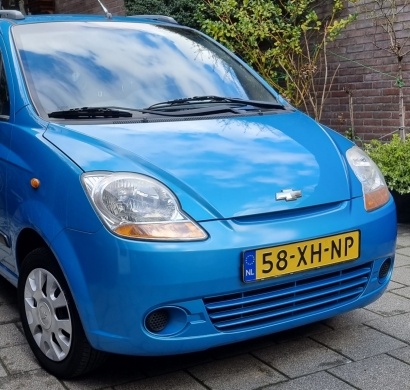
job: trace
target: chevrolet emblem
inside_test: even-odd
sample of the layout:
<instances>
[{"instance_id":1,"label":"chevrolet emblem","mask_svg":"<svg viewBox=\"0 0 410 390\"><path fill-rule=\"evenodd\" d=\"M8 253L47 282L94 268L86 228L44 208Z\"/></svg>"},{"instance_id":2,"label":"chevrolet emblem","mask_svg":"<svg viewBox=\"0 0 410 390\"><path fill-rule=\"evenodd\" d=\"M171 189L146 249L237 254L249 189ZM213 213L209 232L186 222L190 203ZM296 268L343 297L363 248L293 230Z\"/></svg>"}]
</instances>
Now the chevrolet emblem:
<instances>
[{"instance_id":1,"label":"chevrolet emblem","mask_svg":"<svg viewBox=\"0 0 410 390\"><path fill-rule=\"evenodd\" d=\"M302 191L300 190L285 189L280 192L276 193L276 199L277 201L282 200L289 201L293 201L301 197L302 197Z\"/></svg>"}]
</instances>

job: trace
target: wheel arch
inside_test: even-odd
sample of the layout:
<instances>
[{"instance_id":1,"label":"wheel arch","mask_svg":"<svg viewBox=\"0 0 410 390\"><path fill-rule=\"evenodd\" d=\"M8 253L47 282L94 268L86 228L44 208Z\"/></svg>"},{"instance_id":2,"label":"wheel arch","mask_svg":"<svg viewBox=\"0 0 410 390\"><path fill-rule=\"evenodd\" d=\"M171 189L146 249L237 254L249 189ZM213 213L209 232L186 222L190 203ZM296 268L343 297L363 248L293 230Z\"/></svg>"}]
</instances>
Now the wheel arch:
<instances>
[{"instance_id":1,"label":"wheel arch","mask_svg":"<svg viewBox=\"0 0 410 390\"><path fill-rule=\"evenodd\" d=\"M58 378L69 379L86 373L94 369L104 362L107 357L106 353L95 350L90 344L86 336L69 287L60 266L56 260L54 255L48 246L43 246L30 252L21 265L21 273L18 285L18 298L20 314L23 328L29 345L42 367ZM35 235L27 234L28 240L35 239ZM41 332L41 340L36 336Z\"/></svg>"},{"instance_id":2,"label":"wheel arch","mask_svg":"<svg viewBox=\"0 0 410 390\"><path fill-rule=\"evenodd\" d=\"M24 228L20 233L16 241L15 251L16 263L18 271L20 271L22 263L27 255L34 250L42 247L47 248L51 250L50 246L46 242L41 236L40 234L33 229L29 228Z\"/></svg>"},{"instance_id":3,"label":"wheel arch","mask_svg":"<svg viewBox=\"0 0 410 390\"><path fill-rule=\"evenodd\" d=\"M60 269L66 281L73 299L73 303L76 307L85 332L89 341L95 349L99 347L98 337L90 330L96 328L97 324L94 310L92 306L79 304L79 302L91 302L89 291L89 287L84 278L83 270L78 258L77 249L66 230L62 230L54 237L52 242L48 242L37 230L31 227L26 227L17 235L14 245L15 260L18 274L20 274L22 266L27 255L35 250L39 248L44 248L50 251L53 255L57 265Z\"/></svg>"}]
</instances>

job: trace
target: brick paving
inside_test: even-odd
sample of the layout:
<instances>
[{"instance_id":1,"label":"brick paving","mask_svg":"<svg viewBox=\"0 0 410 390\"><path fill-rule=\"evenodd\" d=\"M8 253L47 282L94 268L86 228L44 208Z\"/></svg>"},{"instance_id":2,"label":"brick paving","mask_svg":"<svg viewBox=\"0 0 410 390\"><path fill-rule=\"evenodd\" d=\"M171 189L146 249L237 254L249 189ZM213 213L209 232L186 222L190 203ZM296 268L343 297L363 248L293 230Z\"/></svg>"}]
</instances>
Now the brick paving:
<instances>
[{"instance_id":1,"label":"brick paving","mask_svg":"<svg viewBox=\"0 0 410 390\"><path fill-rule=\"evenodd\" d=\"M243 390L318 390L347 390L351 389L388 390L410 389L410 225L401 224L399 228L395 267L389 289L379 300L368 306L321 322L250 341L193 354L170 357L142 358L121 356L111 356L103 367L83 378L69 381L58 380L40 368L30 351L21 330L16 303L16 290L0 277L0 390L166 390Z\"/></svg>"}]
</instances>

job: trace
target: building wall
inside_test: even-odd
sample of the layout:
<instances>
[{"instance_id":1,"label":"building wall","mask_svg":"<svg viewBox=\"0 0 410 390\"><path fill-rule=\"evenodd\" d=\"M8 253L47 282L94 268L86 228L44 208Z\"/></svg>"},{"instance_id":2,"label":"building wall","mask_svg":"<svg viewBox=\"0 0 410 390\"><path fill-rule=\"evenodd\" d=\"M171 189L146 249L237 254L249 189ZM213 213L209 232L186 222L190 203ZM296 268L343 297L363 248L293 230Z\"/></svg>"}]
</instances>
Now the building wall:
<instances>
[{"instance_id":1,"label":"building wall","mask_svg":"<svg viewBox=\"0 0 410 390\"><path fill-rule=\"evenodd\" d=\"M334 71L339 66L329 97L326 101L321 122L343 133L351 127L350 112L353 111L353 122L355 134L363 140L368 140L375 138L389 139L387 135L398 130L400 125L399 108L399 88L396 83L398 71L398 61L396 57L380 47L387 48L389 44L388 35L375 27L374 20L361 9L358 19L349 26L336 41L329 46L329 53L330 69ZM403 89L406 109L410 109L410 53L402 59L403 76L405 85ZM397 25L399 32L398 36L404 39L410 37L410 6L407 6L400 14L398 20L404 24ZM348 9L352 12L357 11L356 6L350 5ZM372 2L368 0L358 2L370 6ZM410 125L410 112L406 121L406 126ZM410 50L410 39L406 44L408 50ZM349 92L351 96L351 103L349 106Z\"/></svg>"},{"instance_id":2,"label":"building wall","mask_svg":"<svg viewBox=\"0 0 410 390\"><path fill-rule=\"evenodd\" d=\"M55 13L66 13L89 14L93 13L100 14L104 14L101 6L97 0L55 0ZM102 0L102 2L108 11L113 15L125 15L125 9L124 0Z\"/></svg>"}]
</instances>

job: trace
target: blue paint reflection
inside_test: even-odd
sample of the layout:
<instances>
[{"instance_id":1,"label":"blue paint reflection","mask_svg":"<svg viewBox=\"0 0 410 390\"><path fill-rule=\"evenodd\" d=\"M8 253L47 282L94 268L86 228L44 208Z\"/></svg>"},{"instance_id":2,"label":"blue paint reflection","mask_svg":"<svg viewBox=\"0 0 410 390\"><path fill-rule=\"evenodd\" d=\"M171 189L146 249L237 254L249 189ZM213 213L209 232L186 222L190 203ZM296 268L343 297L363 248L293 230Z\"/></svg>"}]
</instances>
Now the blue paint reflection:
<instances>
[{"instance_id":1,"label":"blue paint reflection","mask_svg":"<svg viewBox=\"0 0 410 390\"><path fill-rule=\"evenodd\" d=\"M195 197L194 193L199 194L213 206L230 216L256 214L291 207L289 202L276 202L275 193L284 188L303 188L303 198L299 200L299 204L309 205L314 193L332 198L328 184L328 174L339 177L344 173L339 169L331 168L334 164L334 158L319 163L318 159L322 159L322 146L316 137L310 137L315 131L314 122L302 131L299 126L298 115L292 114L248 118L215 119L184 122L167 122L136 124L108 125L99 126L97 133L94 126L69 126L72 130L97 138L107 145L111 145L113 133L123 155L126 149L138 165L145 167L150 175L159 177L172 187L184 188L186 192L192 190L191 196ZM85 170L95 168L95 160L93 155L88 156L80 152L75 158ZM113 169L114 160L101 161L100 169L107 169L108 165ZM320 163L324 167L328 166L323 176ZM114 166L116 170L126 169L121 166ZM76 150L70 150L71 155Z\"/></svg>"},{"instance_id":2,"label":"blue paint reflection","mask_svg":"<svg viewBox=\"0 0 410 390\"><path fill-rule=\"evenodd\" d=\"M216 95L274 101L274 97L251 76L247 70L213 43L196 32L179 28L167 28L142 24L120 23L102 26L98 23L68 23L61 32L61 24L47 23L45 28L43 24L16 26L13 32L31 93L37 106L47 113L53 111L86 106L113 106L131 108L142 108L158 102L178 98L202 95Z\"/></svg>"}]
</instances>

